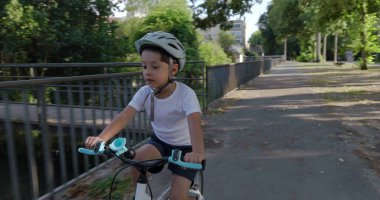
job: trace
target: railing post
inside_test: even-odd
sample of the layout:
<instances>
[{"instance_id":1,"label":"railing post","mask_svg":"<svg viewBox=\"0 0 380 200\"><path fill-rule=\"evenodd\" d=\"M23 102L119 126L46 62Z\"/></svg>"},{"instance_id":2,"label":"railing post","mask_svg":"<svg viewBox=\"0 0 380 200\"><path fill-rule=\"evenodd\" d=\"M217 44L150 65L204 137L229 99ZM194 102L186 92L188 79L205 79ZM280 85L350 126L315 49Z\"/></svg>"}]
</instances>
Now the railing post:
<instances>
[{"instance_id":1,"label":"railing post","mask_svg":"<svg viewBox=\"0 0 380 200\"><path fill-rule=\"evenodd\" d=\"M38 172L36 159L35 154L34 142L33 139L31 126L29 117L30 111L29 113L30 106L28 100L28 95L26 91L22 91L22 98L24 106L25 111L24 112L25 116L24 121L24 132L25 136L26 146L28 161L30 177L31 185L31 190L33 199L34 199L38 198L39 194L39 189Z\"/></svg>"},{"instance_id":2,"label":"railing post","mask_svg":"<svg viewBox=\"0 0 380 200\"><path fill-rule=\"evenodd\" d=\"M5 113L6 111L5 124L6 137L7 143L8 159L10 171L11 181L12 191L12 195L13 199L17 200L21 199L20 195L19 186L19 179L18 170L17 159L14 142L15 142L13 135L13 132L11 122L11 113L9 108L8 99L8 94L7 90L3 91L2 92L5 105Z\"/></svg>"},{"instance_id":3,"label":"railing post","mask_svg":"<svg viewBox=\"0 0 380 200\"><path fill-rule=\"evenodd\" d=\"M206 100L207 96L206 92L207 88L206 78L207 74L205 66L205 63L203 62L201 62L202 66L202 87L203 99L202 97L203 105L203 109L207 110L207 104Z\"/></svg>"},{"instance_id":4,"label":"railing post","mask_svg":"<svg viewBox=\"0 0 380 200\"><path fill-rule=\"evenodd\" d=\"M38 98L39 106L38 110L39 117L38 115L39 125L41 129L42 139L42 141L44 166L45 170L44 169L47 188L48 192L52 192L54 188L54 178L53 165L51 157L51 143L50 145L51 139L50 134L48 129L47 118L46 98L45 95L45 85L41 85L37 87L38 93Z\"/></svg>"}]
</instances>

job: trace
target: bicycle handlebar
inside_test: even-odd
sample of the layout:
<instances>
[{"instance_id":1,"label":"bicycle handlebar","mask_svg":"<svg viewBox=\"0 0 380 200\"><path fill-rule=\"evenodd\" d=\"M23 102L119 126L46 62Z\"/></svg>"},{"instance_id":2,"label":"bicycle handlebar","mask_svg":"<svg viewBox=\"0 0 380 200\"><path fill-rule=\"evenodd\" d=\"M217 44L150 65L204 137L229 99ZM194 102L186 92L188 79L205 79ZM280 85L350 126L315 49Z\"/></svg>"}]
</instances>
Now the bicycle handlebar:
<instances>
[{"instance_id":1,"label":"bicycle handlebar","mask_svg":"<svg viewBox=\"0 0 380 200\"><path fill-rule=\"evenodd\" d=\"M139 162L121 157L124 153L129 153L130 149L127 148L126 143L126 138L116 138L112 143L108 145L107 146L105 142L98 143L93 150L84 148L79 148L77 152L88 155L99 155L104 154L111 153L115 155L120 159L125 162L131 164L131 165L140 164L145 161ZM166 161L182 167L198 170L204 170L205 165L203 161L202 164L197 163L185 162L181 160L182 156L182 151L178 149L173 149L170 157L165 157L161 159L156 159L159 160Z\"/></svg>"}]
</instances>

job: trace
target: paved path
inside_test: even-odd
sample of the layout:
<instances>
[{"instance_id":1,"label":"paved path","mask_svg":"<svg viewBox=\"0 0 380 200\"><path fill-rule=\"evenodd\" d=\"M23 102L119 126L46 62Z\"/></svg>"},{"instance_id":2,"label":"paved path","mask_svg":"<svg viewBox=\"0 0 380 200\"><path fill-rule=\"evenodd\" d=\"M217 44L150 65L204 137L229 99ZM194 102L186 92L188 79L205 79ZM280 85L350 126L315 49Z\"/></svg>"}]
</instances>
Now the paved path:
<instances>
[{"instance_id":1,"label":"paved path","mask_svg":"<svg viewBox=\"0 0 380 200\"><path fill-rule=\"evenodd\" d=\"M207 168L205 172L205 194L207 200L237 200L241 199L266 200L380 200L380 184L379 177L371 170L367 166L365 162L353 154L353 146L343 142L337 137L337 133L343 129L340 121L329 117L331 113L317 94L313 93L313 87L308 80L311 73L307 73L296 68L294 63L287 62L275 67L267 74L259 77L226 96L221 103L228 107L225 112L205 117L207 124L204 128L207 151Z\"/></svg>"}]
</instances>

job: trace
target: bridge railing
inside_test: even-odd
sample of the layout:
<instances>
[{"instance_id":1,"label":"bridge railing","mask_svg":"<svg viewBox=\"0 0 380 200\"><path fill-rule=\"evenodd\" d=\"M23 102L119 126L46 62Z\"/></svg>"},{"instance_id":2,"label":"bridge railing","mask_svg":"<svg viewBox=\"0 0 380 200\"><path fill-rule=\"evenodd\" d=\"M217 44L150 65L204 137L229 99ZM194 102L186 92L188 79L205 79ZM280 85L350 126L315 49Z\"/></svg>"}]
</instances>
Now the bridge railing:
<instances>
[{"instance_id":1,"label":"bridge railing","mask_svg":"<svg viewBox=\"0 0 380 200\"><path fill-rule=\"evenodd\" d=\"M1 166L2 169L7 168L10 172L0 174L3 183L10 180L11 184L0 188L4 194L11 190L16 199L21 199L18 194L32 194L34 199L43 194L51 192L57 187L78 176L101 162L98 158L90 158L77 153L77 149L88 135L97 135L111 119L125 107L139 87L144 84L140 73L123 73L121 74L95 75L75 77L55 78L32 80L5 82L0 83L1 93L1 118L4 122L5 140L0 141L7 147L7 151L2 151L0 158L1 165L9 164L9 167ZM150 128L146 113L140 112L120 135L127 138L132 145L147 138ZM28 181L21 181L25 174L29 174ZM34 96L38 102L33 101Z\"/></svg>"}]
</instances>

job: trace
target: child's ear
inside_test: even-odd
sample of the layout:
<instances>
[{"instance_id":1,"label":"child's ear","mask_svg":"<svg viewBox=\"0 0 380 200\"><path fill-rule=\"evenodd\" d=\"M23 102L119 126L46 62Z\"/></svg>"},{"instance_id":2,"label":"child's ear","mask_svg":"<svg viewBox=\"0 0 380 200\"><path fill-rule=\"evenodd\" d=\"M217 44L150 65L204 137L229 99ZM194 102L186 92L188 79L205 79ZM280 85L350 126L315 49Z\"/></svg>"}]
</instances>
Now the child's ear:
<instances>
[{"instance_id":1,"label":"child's ear","mask_svg":"<svg viewBox=\"0 0 380 200\"><path fill-rule=\"evenodd\" d=\"M173 64L171 74L172 76L176 76L179 71L179 65L177 64Z\"/></svg>"}]
</instances>

